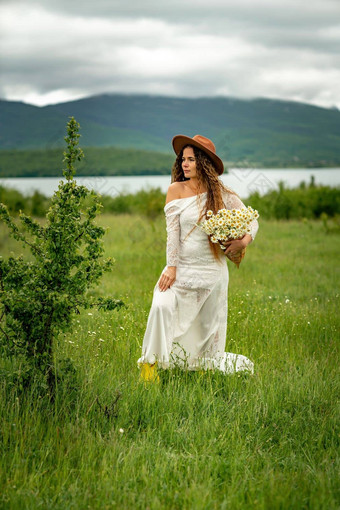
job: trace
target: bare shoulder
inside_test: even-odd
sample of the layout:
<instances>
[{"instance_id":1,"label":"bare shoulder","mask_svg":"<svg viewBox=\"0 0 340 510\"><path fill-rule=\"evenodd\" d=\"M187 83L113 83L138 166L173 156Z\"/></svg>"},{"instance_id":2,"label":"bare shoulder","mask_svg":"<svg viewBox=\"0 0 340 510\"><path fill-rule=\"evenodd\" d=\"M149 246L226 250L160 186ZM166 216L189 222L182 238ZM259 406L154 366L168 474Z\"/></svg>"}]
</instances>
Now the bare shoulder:
<instances>
[{"instance_id":1,"label":"bare shoulder","mask_svg":"<svg viewBox=\"0 0 340 510\"><path fill-rule=\"evenodd\" d=\"M174 182L169 186L166 198L166 204L171 201L177 199L181 198L183 190L183 183L181 182Z\"/></svg>"}]
</instances>

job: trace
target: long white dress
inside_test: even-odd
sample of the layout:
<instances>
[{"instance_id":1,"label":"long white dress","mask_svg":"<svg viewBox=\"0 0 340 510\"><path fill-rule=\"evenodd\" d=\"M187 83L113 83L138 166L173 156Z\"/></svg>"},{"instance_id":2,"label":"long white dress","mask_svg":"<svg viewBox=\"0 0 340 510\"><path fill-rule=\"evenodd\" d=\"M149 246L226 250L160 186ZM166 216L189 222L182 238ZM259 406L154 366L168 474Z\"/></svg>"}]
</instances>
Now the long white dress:
<instances>
[{"instance_id":1,"label":"long white dress","mask_svg":"<svg viewBox=\"0 0 340 510\"><path fill-rule=\"evenodd\" d=\"M164 208L167 226L167 266L176 266L176 279L173 285L165 291L161 292L157 283L154 289L152 302L142 346L142 354L137 363L158 363L158 367L165 368L177 366L191 370L204 369L217 369L227 373L244 370L253 373L254 369L253 362L243 355L225 352L228 305L228 286L229 276L226 255L221 251L220 262L215 259L210 248L207 234L197 227L193 229L198 220L200 211L204 207L207 196L206 192L202 194L171 201ZM223 199L226 209L239 209L246 206L237 196L228 192L223 194ZM255 219L251 225L251 235L253 241L258 229L258 223Z\"/></svg>"}]
</instances>

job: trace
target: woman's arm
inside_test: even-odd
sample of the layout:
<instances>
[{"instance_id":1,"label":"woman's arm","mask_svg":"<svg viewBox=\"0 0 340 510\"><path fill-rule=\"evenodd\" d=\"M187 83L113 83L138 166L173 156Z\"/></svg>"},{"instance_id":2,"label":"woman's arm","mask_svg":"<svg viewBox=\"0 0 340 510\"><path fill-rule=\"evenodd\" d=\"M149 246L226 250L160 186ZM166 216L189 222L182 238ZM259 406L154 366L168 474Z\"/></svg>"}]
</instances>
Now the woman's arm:
<instances>
[{"instance_id":1,"label":"woman's arm","mask_svg":"<svg viewBox=\"0 0 340 510\"><path fill-rule=\"evenodd\" d=\"M160 291L166 291L176 281L176 268L178 263L179 255L180 230L179 217L179 208L175 205L170 205L166 209L167 239L167 266L160 278L158 284ZM174 200L180 198L180 183L172 183L169 187L166 199L166 204L168 204Z\"/></svg>"}]
</instances>

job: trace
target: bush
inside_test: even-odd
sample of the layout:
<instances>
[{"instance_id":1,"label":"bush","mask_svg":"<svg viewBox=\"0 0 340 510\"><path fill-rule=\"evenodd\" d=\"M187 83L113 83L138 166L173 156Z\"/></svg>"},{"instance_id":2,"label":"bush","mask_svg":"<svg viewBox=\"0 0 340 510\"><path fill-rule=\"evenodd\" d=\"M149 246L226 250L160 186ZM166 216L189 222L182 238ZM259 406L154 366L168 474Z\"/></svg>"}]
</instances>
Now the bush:
<instances>
[{"instance_id":1,"label":"bush","mask_svg":"<svg viewBox=\"0 0 340 510\"><path fill-rule=\"evenodd\" d=\"M103 206L103 212L110 212L118 214L139 214L147 217L153 219L162 213L165 205L165 194L158 188L154 189L142 190L134 194L122 194L114 198L104 195L101 197Z\"/></svg>"},{"instance_id":2,"label":"bush","mask_svg":"<svg viewBox=\"0 0 340 510\"><path fill-rule=\"evenodd\" d=\"M113 259L101 259L104 251L102 239L105 229L95 224L95 219L101 208L99 198L96 193L76 184L73 178L75 161L79 160L83 155L78 146L78 125L72 117L68 124L67 149L64 160L67 166L63 173L67 181L61 181L53 197L43 226L20 210L20 221L30 237L21 232L12 219L6 206L0 202L0 218L8 227L11 236L30 248L34 260L24 260L23 255L16 257L10 256L7 261L0 257L0 347L3 353L10 357L21 357L27 361L25 375L21 377L21 384L27 384L38 375L46 376L46 383L53 392L56 376L53 363L53 343L58 334L71 329L74 317L81 307L86 308L97 306L109 310L122 306L122 302L116 299L99 297L96 301L88 292L99 283L104 271L110 271L113 265ZM35 194L32 201L39 213L41 204L40 195Z\"/></svg>"},{"instance_id":3,"label":"bush","mask_svg":"<svg viewBox=\"0 0 340 510\"><path fill-rule=\"evenodd\" d=\"M258 210L263 218L285 220L302 218L317 219L324 213L330 218L340 215L340 191L339 187L315 185L313 179L309 185L302 181L297 188L289 189L280 182L278 190L273 190L262 196L257 192L252 193L246 200L247 204ZM165 203L165 195L160 188L141 190L135 194L129 193L123 193L115 197L103 194L100 198L103 213L124 214L139 214L148 218L153 219L162 214ZM37 191L31 196L25 198L19 191L6 188L0 185L0 202L6 203L9 210L12 214L18 214L19 210L34 216L45 216L51 200ZM84 204L90 204L87 198Z\"/></svg>"},{"instance_id":4,"label":"bush","mask_svg":"<svg viewBox=\"0 0 340 510\"><path fill-rule=\"evenodd\" d=\"M163 212L165 201L165 194L158 188L147 190L141 190L134 194L121 194L115 197L104 195L100 196L100 201L103 207L101 211L105 213L124 214L139 214L147 217L153 219ZM51 200L36 190L32 196L25 196L16 190L0 186L0 202L6 204L8 209L11 214L16 215L21 211L36 217L44 217L50 205ZM90 197L83 200L85 205L90 206Z\"/></svg>"},{"instance_id":5,"label":"bush","mask_svg":"<svg viewBox=\"0 0 340 510\"><path fill-rule=\"evenodd\" d=\"M279 190L272 191L261 197L258 192L255 192L248 197L247 204L258 210L263 218L272 219L270 218L290 220L302 218L315 219L320 218L324 212L330 217L334 217L340 214L340 191L339 187L317 186L312 181L309 186L302 182L297 188L291 189L285 188L283 183L279 183Z\"/></svg>"}]
</instances>

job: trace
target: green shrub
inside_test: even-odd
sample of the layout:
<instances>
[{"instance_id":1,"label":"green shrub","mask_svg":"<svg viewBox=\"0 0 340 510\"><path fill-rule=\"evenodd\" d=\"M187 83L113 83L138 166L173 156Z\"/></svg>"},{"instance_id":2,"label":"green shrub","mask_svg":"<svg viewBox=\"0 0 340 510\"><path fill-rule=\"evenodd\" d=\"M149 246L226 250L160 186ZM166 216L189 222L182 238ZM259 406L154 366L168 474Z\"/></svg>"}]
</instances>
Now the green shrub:
<instances>
[{"instance_id":1,"label":"green shrub","mask_svg":"<svg viewBox=\"0 0 340 510\"><path fill-rule=\"evenodd\" d=\"M68 124L67 149L65 156L66 168L63 173L67 181L61 181L58 188L51 200L51 205L46 215L46 222L42 225L21 211L19 217L23 228L29 233L29 237L21 232L11 217L5 204L0 203L0 218L7 226L12 237L29 248L31 252L31 259L26 261L21 253L18 257L11 256L6 260L0 257L0 348L5 355L26 360L27 369L22 381L23 370L20 369L21 378L19 385L28 385L32 378L43 375L50 390L54 389L56 375L53 362L53 342L60 332L68 331L72 328L75 314L79 312L79 307L88 308L94 306L110 310L122 306L121 300L99 297L96 301L89 293L93 286L97 285L105 271L110 271L113 265L113 259L101 259L104 251L102 239L106 229L97 225L94 221L102 206L96 193L78 185L73 178L74 172L74 163L84 155L78 145L78 125L72 117ZM35 194L32 198L32 205L40 214L42 206L41 194Z\"/></svg>"},{"instance_id":2,"label":"green shrub","mask_svg":"<svg viewBox=\"0 0 340 510\"><path fill-rule=\"evenodd\" d=\"M271 218L288 220L301 218L316 219L321 217L322 213L326 213L330 218L340 214L340 191L339 187L333 187L318 185L317 187L312 181L308 187L303 181L297 188L291 189L285 188L284 184L280 182L278 190L273 190L261 197L258 192L251 193L246 202L261 213L261 217L269 219Z\"/></svg>"},{"instance_id":3,"label":"green shrub","mask_svg":"<svg viewBox=\"0 0 340 510\"><path fill-rule=\"evenodd\" d=\"M102 197L104 207L103 211L106 212L125 213L140 214L149 218L153 219L163 212L165 201L165 194L158 188L154 189L142 190L134 194L123 194L111 199L106 196Z\"/></svg>"},{"instance_id":4,"label":"green shrub","mask_svg":"<svg viewBox=\"0 0 340 510\"><path fill-rule=\"evenodd\" d=\"M320 218L323 212L330 218L340 215L340 191L339 187L316 185L312 182L308 185L302 181L298 187L292 189L286 188L281 181L278 190L273 190L262 196L257 192L252 193L245 202L259 211L262 218L284 220L303 218L314 219ZM114 197L104 194L99 197L103 208L103 213L124 214L138 214L153 219L162 214L165 203L165 194L159 188L141 190L134 194L130 193L122 193ZM36 190L32 196L25 197L17 190L6 188L0 185L0 201L6 204L11 214L17 214L21 210L26 213L35 216L45 216L51 200Z\"/></svg>"}]
</instances>

